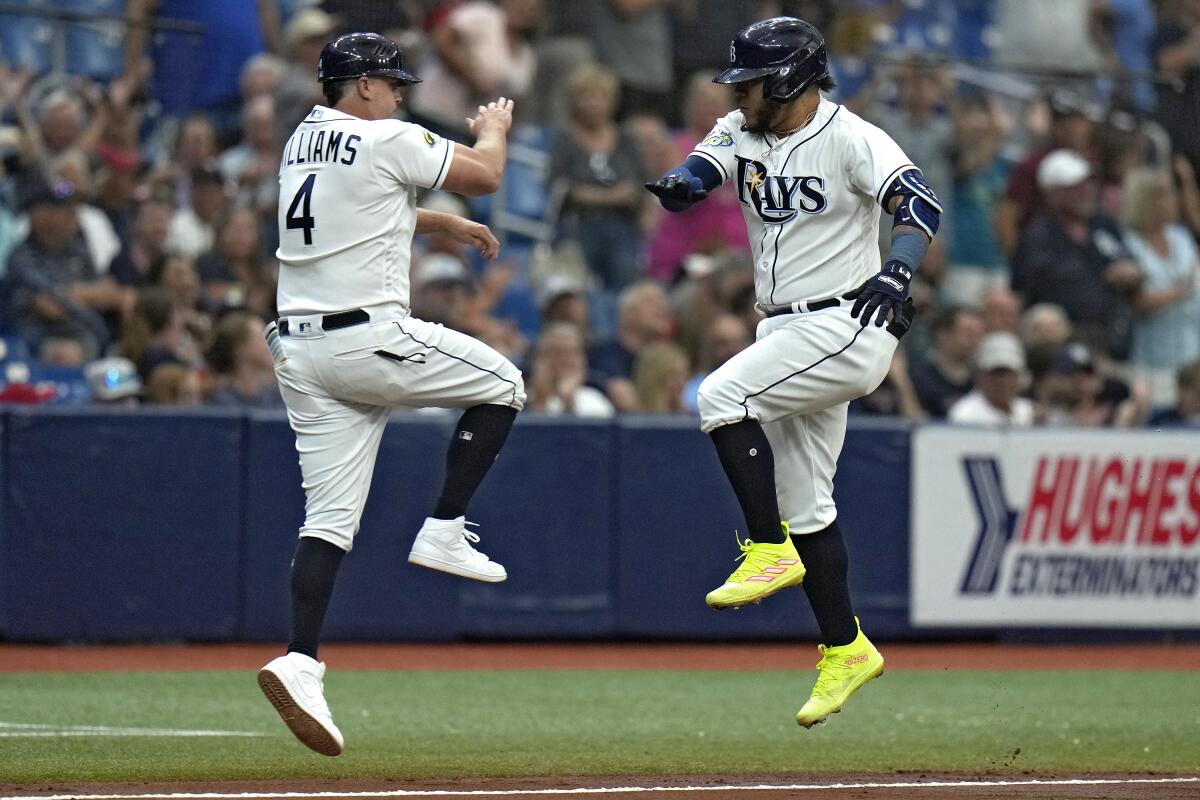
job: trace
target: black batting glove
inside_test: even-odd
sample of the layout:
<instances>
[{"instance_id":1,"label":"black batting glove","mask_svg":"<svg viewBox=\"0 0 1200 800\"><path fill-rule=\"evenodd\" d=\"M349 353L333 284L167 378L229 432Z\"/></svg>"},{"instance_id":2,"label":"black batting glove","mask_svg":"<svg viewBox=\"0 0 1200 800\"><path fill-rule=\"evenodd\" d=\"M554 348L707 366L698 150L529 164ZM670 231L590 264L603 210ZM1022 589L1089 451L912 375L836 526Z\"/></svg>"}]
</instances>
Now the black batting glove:
<instances>
[{"instance_id":1,"label":"black batting glove","mask_svg":"<svg viewBox=\"0 0 1200 800\"><path fill-rule=\"evenodd\" d=\"M852 317L859 319L863 327L870 323L873 315L875 327L883 327L890 314L899 315L907 298L911 279L911 271L898 261L888 261L879 273L845 296L845 298L854 300L851 312Z\"/></svg>"},{"instance_id":2,"label":"black batting glove","mask_svg":"<svg viewBox=\"0 0 1200 800\"><path fill-rule=\"evenodd\" d=\"M679 172L672 172L663 176L657 181L653 183L646 183L645 187L659 198L660 202L665 209L675 212L685 210L693 204L706 198L708 193L700 179L689 174L683 174Z\"/></svg>"}]
</instances>

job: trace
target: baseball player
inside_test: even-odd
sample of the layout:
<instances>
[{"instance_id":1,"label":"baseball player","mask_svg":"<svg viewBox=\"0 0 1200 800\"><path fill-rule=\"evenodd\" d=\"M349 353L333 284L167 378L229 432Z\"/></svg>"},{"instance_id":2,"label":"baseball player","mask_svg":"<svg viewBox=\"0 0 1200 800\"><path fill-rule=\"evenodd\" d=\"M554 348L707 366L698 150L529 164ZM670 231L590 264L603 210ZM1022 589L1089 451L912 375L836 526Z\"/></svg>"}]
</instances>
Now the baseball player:
<instances>
[{"instance_id":1,"label":"baseball player","mask_svg":"<svg viewBox=\"0 0 1200 800\"><path fill-rule=\"evenodd\" d=\"M714 609L742 607L802 581L821 631L819 675L811 695L795 719L808 728L837 711L854 691L882 672L884 659L859 628L847 588L847 553L832 497L832 480L845 433L848 401L872 391L884 378L898 342L912 321L909 283L938 227L941 206L920 172L885 133L820 94L832 88L823 36L799 18L777 17L751 25L737 34L731 46L731 63L714 81L734 85L738 108L721 119L684 162L648 187L669 211L683 210L729 179L735 182L752 246L757 304L764 318L757 328L756 342L714 371L699 387L701 429L709 433L747 521L748 537L740 545L742 563L724 584L706 596ZM893 216L891 248L881 270L878 246L879 207Z\"/></svg>"},{"instance_id":2,"label":"baseball player","mask_svg":"<svg viewBox=\"0 0 1200 800\"><path fill-rule=\"evenodd\" d=\"M278 321L266 330L282 394L297 441L306 499L305 519L291 569L292 629L287 654L270 662L259 673L259 686L295 735L307 746L329 757L342 753L343 736L334 724L323 694L324 664L316 662L318 638L339 564L357 534L382 434L393 406L465 408L449 447L442 493L411 547L410 563L481 581L504 581L505 569L471 546L480 538L466 527L465 507L500 450L526 397L520 372L498 352L466 335L409 315L410 244L414 233L442 231L494 258L499 244L486 227L452 215L416 209L418 186L480 196L496 190L503 171L513 103L503 98L482 107L468 125L477 142L472 148L445 140L418 126L393 119L402 87L420 80L405 70L398 45L374 33L349 33L326 44L319 58L318 73L327 104L316 106L286 142L280 166Z\"/></svg>"}]
</instances>

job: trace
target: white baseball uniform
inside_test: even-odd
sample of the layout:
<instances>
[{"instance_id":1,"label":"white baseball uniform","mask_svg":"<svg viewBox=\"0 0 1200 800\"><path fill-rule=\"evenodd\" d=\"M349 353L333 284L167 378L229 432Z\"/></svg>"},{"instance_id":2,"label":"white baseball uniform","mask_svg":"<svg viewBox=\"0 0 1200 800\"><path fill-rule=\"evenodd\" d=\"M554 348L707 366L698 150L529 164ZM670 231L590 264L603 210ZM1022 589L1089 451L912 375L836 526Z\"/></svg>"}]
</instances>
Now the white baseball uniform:
<instances>
[{"instance_id":1,"label":"white baseball uniform","mask_svg":"<svg viewBox=\"0 0 1200 800\"><path fill-rule=\"evenodd\" d=\"M812 533L826 528L836 517L831 484L845 434L848 401L875 390L886 374L898 340L883 327L865 326L850 315L851 302L839 298L879 272L881 264L878 242L881 196L898 174L914 166L888 134L835 103L822 98L812 120L803 129L782 138L745 132L743 114L737 110L722 118L692 153L712 163L724 180L735 180L753 251L757 302L764 311L790 310L759 323L755 343L713 372L699 387L699 404L703 431L748 419L760 420L774 452L780 512L793 533ZM838 299L838 305L809 311L809 302Z\"/></svg>"},{"instance_id":2,"label":"white baseball uniform","mask_svg":"<svg viewBox=\"0 0 1200 800\"><path fill-rule=\"evenodd\" d=\"M299 535L321 538L349 551L359 526L382 433L392 407L469 407L487 403L522 409L526 396L520 371L498 352L465 334L412 317L409 313L410 248L417 217L417 187L440 188L453 159L454 144L410 123L394 120L368 121L317 105L287 141L280 166L278 324L268 324L266 333L290 423L296 435L306 499L306 518Z\"/></svg>"}]
</instances>

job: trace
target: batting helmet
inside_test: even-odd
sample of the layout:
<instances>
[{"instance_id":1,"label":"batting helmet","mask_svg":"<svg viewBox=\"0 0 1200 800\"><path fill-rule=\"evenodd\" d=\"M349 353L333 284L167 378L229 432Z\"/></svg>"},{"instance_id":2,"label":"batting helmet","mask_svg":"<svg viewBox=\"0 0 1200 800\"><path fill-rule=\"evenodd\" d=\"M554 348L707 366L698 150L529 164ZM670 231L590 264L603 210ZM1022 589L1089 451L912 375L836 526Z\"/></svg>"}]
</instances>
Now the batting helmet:
<instances>
[{"instance_id":1,"label":"batting helmet","mask_svg":"<svg viewBox=\"0 0 1200 800\"><path fill-rule=\"evenodd\" d=\"M752 24L738 33L731 43L730 66L714 78L714 83L733 84L764 78L764 98L775 102L786 103L797 98L812 85L829 76L826 47L822 34L812 25L794 17L776 17Z\"/></svg>"},{"instance_id":2,"label":"batting helmet","mask_svg":"<svg viewBox=\"0 0 1200 800\"><path fill-rule=\"evenodd\" d=\"M403 57L399 48L392 40L378 34L358 32L343 35L325 44L318 61L318 81L323 83L366 76L385 76L398 79L408 84L418 83L422 80L404 69Z\"/></svg>"}]
</instances>

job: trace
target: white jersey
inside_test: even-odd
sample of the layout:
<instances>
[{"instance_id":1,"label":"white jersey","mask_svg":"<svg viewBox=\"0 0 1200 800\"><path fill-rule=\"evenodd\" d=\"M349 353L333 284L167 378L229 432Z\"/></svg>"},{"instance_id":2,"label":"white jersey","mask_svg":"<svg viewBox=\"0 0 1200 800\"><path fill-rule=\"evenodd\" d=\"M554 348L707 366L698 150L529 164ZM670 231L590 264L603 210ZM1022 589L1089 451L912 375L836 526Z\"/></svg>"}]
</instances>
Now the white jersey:
<instances>
[{"instance_id":1,"label":"white jersey","mask_svg":"<svg viewBox=\"0 0 1200 800\"><path fill-rule=\"evenodd\" d=\"M317 105L286 143L280 166L278 309L281 315L336 312L386 303L409 304L410 247L416 223L417 187L439 189L450 167L455 145L413 124L392 119L368 121Z\"/></svg>"},{"instance_id":2,"label":"white jersey","mask_svg":"<svg viewBox=\"0 0 1200 800\"><path fill-rule=\"evenodd\" d=\"M882 130L833 102L821 98L813 120L802 129L782 139L770 133L766 137L743 130L744 115L736 110L722 118L692 153L716 165L724 181L735 181L755 261L755 286L758 303L767 306L783 306L794 302L825 299L854 289L880 270L879 233L880 204L884 191L900 172L913 166L899 146Z\"/></svg>"}]
</instances>

